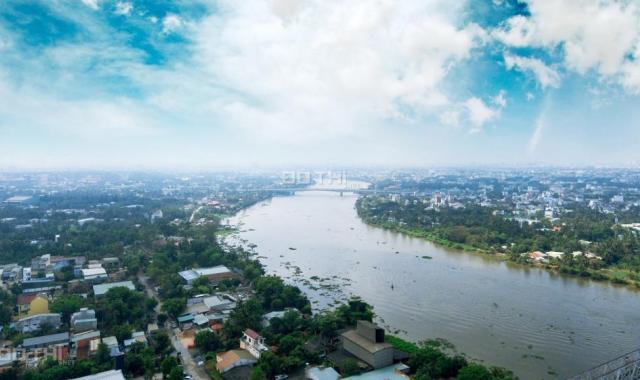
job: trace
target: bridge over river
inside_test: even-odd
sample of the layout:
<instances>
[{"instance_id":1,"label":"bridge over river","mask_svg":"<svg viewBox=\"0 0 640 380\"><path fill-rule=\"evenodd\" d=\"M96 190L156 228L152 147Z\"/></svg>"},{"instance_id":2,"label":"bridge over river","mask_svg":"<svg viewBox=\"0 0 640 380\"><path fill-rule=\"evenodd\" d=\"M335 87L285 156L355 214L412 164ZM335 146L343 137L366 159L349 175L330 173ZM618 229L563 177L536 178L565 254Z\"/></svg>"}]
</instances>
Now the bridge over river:
<instances>
[{"instance_id":1,"label":"bridge over river","mask_svg":"<svg viewBox=\"0 0 640 380\"><path fill-rule=\"evenodd\" d=\"M568 380L640 380L640 349L639 349L621 356L603 364L593 368L577 376L571 378Z\"/></svg>"}]
</instances>

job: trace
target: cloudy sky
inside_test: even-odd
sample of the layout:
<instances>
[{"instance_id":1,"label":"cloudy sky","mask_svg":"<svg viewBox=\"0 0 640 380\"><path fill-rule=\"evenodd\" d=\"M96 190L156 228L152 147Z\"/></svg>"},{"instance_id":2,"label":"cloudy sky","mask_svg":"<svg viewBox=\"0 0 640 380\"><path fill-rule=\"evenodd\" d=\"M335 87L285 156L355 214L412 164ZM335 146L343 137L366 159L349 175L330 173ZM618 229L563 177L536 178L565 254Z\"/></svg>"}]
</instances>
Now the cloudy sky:
<instances>
[{"instance_id":1,"label":"cloudy sky","mask_svg":"<svg viewBox=\"0 0 640 380\"><path fill-rule=\"evenodd\" d=\"M640 2L633 0L472 0L231 0L207 1L67 0L19 1L0 2L0 168L185 168L256 167L291 165L374 165L397 166L464 165L640 165Z\"/></svg>"}]
</instances>

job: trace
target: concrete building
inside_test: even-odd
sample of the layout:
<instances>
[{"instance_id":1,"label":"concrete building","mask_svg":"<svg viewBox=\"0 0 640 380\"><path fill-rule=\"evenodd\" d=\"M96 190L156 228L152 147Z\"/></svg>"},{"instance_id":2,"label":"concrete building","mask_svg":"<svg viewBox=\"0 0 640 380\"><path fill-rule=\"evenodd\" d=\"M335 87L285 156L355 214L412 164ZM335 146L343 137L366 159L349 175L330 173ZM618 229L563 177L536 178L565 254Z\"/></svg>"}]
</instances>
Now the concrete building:
<instances>
[{"instance_id":1,"label":"concrete building","mask_svg":"<svg viewBox=\"0 0 640 380\"><path fill-rule=\"evenodd\" d=\"M61 323L61 315L54 313L49 313L45 314L40 314L26 317L19 320L12 325L18 331L25 333L33 332L38 331L41 327L46 325L56 329L60 327Z\"/></svg>"},{"instance_id":2,"label":"concrete building","mask_svg":"<svg viewBox=\"0 0 640 380\"><path fill-rule=\"evenodd\" d=\"M216 356L216 368L220 373L224 373L238 367L252 365L256 363L257 359L251 354L248 351L240 349L241 350L235 349L237 350L232 350L222 353L218 353Z\"/></svg>"},{"instance_id":3,"label":"concrete building","mask_svg":"<svg viewBox=\"0 0 640 380\"><path fill-rule=\"evenodd\" d=\"M357 328L345 332L341 335L343 350L351 354L376 369L386 367L393 364L394 354L394 347L384 341L385 333L383 329L368 321L357 321Z\"/></svg>"},{"instance_id":4,"label":"concrete building","mask_svg":"<svg viewBox=\"0 0 640 380\"><path fill-rule=\"evenodd\" d=\"M41 314L45 314L49 313L49 303L47 295L43 293L38 294L30 301L28 315L31 316Z\"/></svg>"},{"instance_id":5,"label":"concrete building","mask_svg":"<svg viewBox=\"0 0 640 380\"><path fill-rule=\"evenodd\" d=\"M87 376L76 378L70 380L126 380L121 370L110 370L108 371L102 372L95 374Z\"/></svg>"},{"instance_id":6,"label":"concrete building","mask_svg":"<svg viewBox=\"0 0 640 380\"><path fill-rule=\"evenodd\" d=\"M225 266L221 265L219 266L212 267L206 268L197 268L183 271L179 272L180 277L181 277L186 281L188 285L192 284L194 280L200 277L206 277L209 281L214 282L218 282L227 279L232 279L240 277Z\"/></svg>"},{"instance_id":7,"label":"concrete building","mask_svg":"<svg viewBox=\"0 0 640 380\"><path fill-rule=\"evenodd\" d=\"M69 345L69 332L64 332L62 333L54 334L24 339L22 345L21 343L22 348L27 349L41 348L50 346L55 345Z\"/></svg>"},{"instance_id":8,"label":"concrete building","mask_svg":"<svg viewBox=\"0 0 640 380\"><path fill-rule=\"evenodd\" d=\"M96 317L95 310L90 309L86 308L81 308L80 311L76 312L71 315L70 321L70 325L71 329L75 332L82 332L91 330L95 330L97 327L97 321Z\"/></svg>"},{"instance_id":9,"label":"concrete building","mask_svg":"<svg viewBox=\"0 0 640 380\"><path fill-rule=\"evenodd\" d=\"M87 359L94 355L97 351L101 340L101 335L100 331L96 330L91 330L73 334L70 339L71 345L71 357L75 359Z\"/></svg>"},{"instance_id":10,"label":"concrete building","mask_svg":"<svg viewBox=\"0 0 640 380\"><path fill-rule=\"evenodd\" d=\"M106 270L101 266L98 267L88 268L81 269L82 276L84 280L91 281L97 281L106 280L108 277Z\"/></svg>"},{"instance_id":11,"label":"concrete building","mask_svg":"<svg viewBox=\"0 0 640 380\"><path fill-rule=\"evenodd\" d=\"M257 359L259 359L262 353L268 351L268 348L265 343L265 338L260 335L252 329L246 329L243 333L243 337L241 337L240 342L240 348L248 351L251 355Z\"/></svg>"},{"instance_id":12,"label":"concrete building","mask_svg":"<svg viewBox=\"0 0 640 380\"><path fill-rule=\"evenodd\" d=\"M110 289L118 287L125 287L132 291L136 289L132 281L122 281L120 282L108 283L96 285L93 286L94 295L97 297L106 294Z\"/></svg>"}]
</instances>

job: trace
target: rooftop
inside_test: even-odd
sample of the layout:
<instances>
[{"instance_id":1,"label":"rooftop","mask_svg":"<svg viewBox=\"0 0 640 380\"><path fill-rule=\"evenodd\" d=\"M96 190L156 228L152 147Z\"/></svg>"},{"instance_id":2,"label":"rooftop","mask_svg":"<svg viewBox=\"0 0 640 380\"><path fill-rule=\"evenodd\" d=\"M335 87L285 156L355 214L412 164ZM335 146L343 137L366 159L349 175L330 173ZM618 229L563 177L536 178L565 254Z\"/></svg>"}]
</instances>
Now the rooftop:
<instances>
[{"instance_id":1,"label":"rooftop","mask_svg":"<svg viewBox=\"0 0 640 380\"><path fill-rule=\"evenodd\" d=\"M24 339L22 346L26 348L35 346L51 344L58 343L66 341L68 342L69 338L69 332L65 332L61 333Z\"/></svg>"},{"instance_id":2,"label":"rooftop","mask_svg":"<svg viewBox=\"0 0 640 380\"><path fill-rule=\"evenodd\" d=\"M108 283L103 284L95 285L93 287L94 294L97 296L99 295L103 295L109 291L107 290L109 290L116 287L125 287L131 290L135 290L135 287L132 281L124 281L120 282Z\"/></svg>"},{"instance_id":3,"label":"rooftop","mask_svg":"<svg viewBox=\"0 0 640 380\"><path fill-rule=\"evenodd\" d=\"M374 353L386 349L394 347L386 342L378 343L369 340L357 333L355 329L354 330L350 330L343 333L342 337L347 339L359 346L370 353Z\"/></svg>"},{"instance_id":4,"label":"rooftop","mask_svg":"<svg viewBox=\"0 0 640 380\"><path fill-rule=\"evenodd\" d=\"M111 370L103 372L87 376L76 378L71 380L125 380L121 370Z\"/></svg>"}]
</instances>

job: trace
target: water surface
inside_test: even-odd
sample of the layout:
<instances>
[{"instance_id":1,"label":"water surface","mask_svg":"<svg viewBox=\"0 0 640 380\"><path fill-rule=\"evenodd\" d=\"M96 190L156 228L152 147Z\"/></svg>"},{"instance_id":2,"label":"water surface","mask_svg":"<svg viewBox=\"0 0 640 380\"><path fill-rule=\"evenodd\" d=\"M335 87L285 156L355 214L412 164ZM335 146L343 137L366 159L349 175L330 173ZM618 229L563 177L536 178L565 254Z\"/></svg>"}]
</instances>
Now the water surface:
<instances>
[{"instance_id":1,"label":"water surface","mask_svg":"<svg viewBox=\"0 0 640 380\"><path fill-rule=\"evenodd\" d=\"M240 226L239 238L247 244L253 244L268 272L277 274L298 285L308 294L316 309L328 308L352 294L360 296L374 306L379 322L389 330L413 341L439 337L449 340L461 352L490 364L511 368L521 379L563 378L580 372L636 348L640 342L640 298L638 293L624 288L550 273L539 269L515 267L493 259L444 248L423 240L369 226L358 218L354 208L356 196L325 192L303 192L291 197L280 197L261 203L239 213L229 221Z\"/></svg>"}]
</instances>

